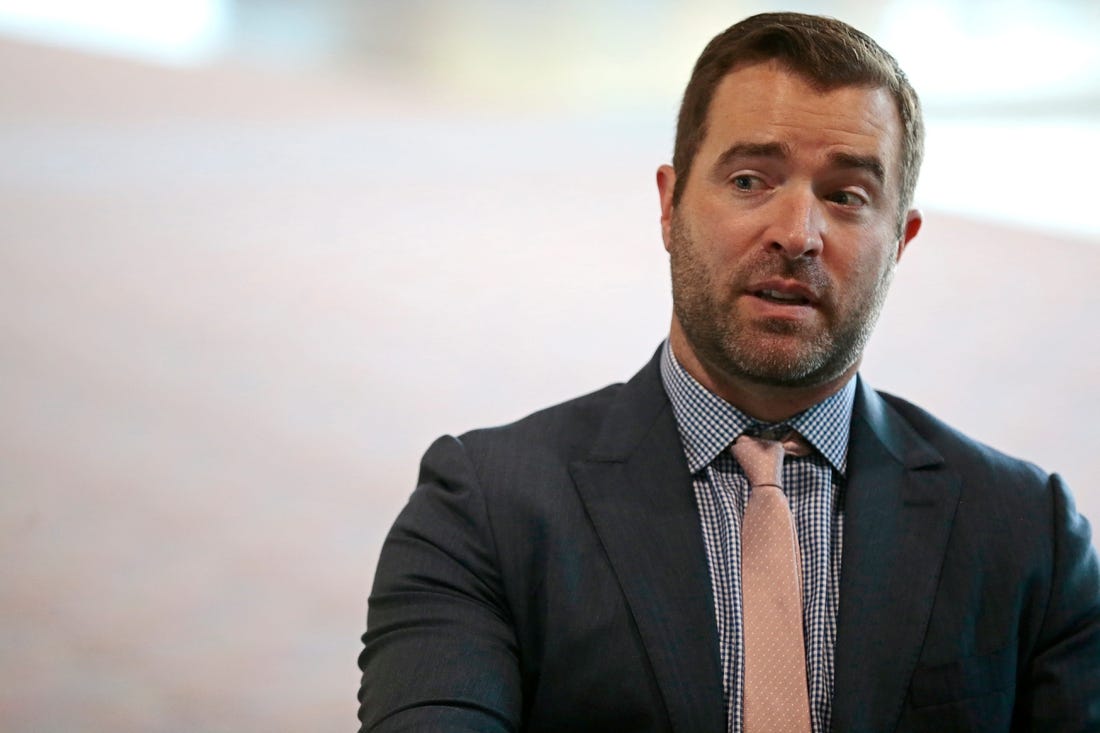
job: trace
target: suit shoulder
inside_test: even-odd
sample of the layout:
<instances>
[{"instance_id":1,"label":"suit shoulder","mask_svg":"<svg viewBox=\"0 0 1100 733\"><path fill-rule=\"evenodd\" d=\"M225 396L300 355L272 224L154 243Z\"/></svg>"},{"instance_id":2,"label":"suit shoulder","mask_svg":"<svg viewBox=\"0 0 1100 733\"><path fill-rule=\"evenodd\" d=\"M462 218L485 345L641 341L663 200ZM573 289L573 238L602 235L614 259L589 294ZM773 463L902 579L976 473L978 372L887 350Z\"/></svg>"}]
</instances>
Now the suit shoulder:
<instances>
[{"instance_id":1,"label":"suit shoulder","mask_svg":"<svg viewBox=\"0 0 1100 733\"><path fill-rule=\"evenodd\" d=\"M884 392L876 393L908 423L918 434L941 453L948 464L956 467L965 466L975 472L987 474L1002 479L1015 476L1021 482L1046 485L1051 475L1030 461L1015 457L973 438L916 405L900 397Z\"/></svg>"},{"instance_id":2,"label":"suit shoulder","mask_svg":"<svg viewBox=\"0 0 1100 733\"><path fill-rule=\"evenodd\" d=\"M589 449L623 383L615 383L595 391L537 411L515 421L504 425L473 430L462 434L457 438L472 455L483 457L500 452L512 455L528 455L540 452L547 452L557 455L570 455Z\"/></svg>"}]
</instances>

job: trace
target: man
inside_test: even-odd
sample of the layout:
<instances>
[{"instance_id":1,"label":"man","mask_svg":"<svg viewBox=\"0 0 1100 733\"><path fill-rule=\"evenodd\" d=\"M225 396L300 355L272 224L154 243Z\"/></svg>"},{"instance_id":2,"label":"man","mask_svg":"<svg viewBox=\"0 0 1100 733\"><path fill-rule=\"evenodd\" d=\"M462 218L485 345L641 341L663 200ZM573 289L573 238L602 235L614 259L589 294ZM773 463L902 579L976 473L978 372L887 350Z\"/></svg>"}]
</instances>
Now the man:
<instances>
[{"instance_id":1,"label":"man","mask_svg":"<svg viewBox=\"0 0 1100 733\"><path fill-rule=\"evenodd\" d=\"M1059 478L981 446L899 398L877 394L856 376L861 354L888 289L895 264L920 229L921 215L910 207L922 153L922 121L916 96L894 60L863 33L830 19L781 12L751 17L712 39L695 67L681 106L673 164L657 170L663 237L671 262L674 309L669 339L635 378L503 427L439 439L424 456L419 485L386 541L378 567L364 640L360 719L364 730L575 731L1100 731L1100 571L1086 524Z\"/></svg>"}]
</instances>

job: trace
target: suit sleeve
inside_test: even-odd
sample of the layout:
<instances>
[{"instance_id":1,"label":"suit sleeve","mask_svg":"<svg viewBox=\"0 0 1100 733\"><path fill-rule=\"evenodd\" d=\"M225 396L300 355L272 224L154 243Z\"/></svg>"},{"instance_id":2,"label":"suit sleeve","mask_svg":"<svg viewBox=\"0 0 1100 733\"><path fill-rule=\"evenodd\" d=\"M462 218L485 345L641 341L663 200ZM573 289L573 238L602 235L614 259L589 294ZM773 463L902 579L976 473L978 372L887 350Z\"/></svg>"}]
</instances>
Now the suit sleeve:
<instances>
[{"instance_id":1,"label":"suit sleeve","mask_svg":"<svg viewBox=\"0 0 1100 733\"><path fill-rule=\"evenodd\" d=\"M490 732L517 730L521 711L520 677L515 635L503 591L496 550L483 492L462 443L451 436L438 439L423 457L418 486L385 540L371 592L364 646L359 659L362 681L359 695L361 731L467 731Z\"/></svg>"},{"instance_id":2,"label":"suit sleeve","mask_svg":"<svg viewBox=\"0 0 1100 733\"><path fill-rule=\"evenodd\" d=\"M1035 648L1029 664L1021 672L1024 678L1018 688L1017 719L1013 730L1056 732L1100 732L1100 570L1096 552L1091 543L1089 524L1075 509L1073 500L1061 479L1055 474L1050 480L1053 527L1053 571L1049 597Z\"/></svg>"}]
</instances>

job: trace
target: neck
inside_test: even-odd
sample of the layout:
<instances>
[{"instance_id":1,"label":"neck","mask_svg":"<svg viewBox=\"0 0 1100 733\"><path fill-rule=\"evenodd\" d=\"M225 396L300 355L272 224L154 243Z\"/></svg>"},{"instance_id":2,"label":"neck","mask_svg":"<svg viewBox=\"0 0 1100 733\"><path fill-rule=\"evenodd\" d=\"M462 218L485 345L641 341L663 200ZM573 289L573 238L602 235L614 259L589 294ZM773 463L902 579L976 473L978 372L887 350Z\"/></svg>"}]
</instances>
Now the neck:
<instances>
[{"instance_id":1,"label":"neck","mask_svg":"<svg viewBox=\"0 0 1100 733\"><path fill-rule=\"evenodd\" d=\"M674 327L670 335L670 345L677 362L704 387L754 419L768 423L782 422L820 402L840 390L858 370L859 359L839 376L819 384L789 387L762 383L744 376L730 374L700 359L681 331Z\"/></svg>"}]
</instances>

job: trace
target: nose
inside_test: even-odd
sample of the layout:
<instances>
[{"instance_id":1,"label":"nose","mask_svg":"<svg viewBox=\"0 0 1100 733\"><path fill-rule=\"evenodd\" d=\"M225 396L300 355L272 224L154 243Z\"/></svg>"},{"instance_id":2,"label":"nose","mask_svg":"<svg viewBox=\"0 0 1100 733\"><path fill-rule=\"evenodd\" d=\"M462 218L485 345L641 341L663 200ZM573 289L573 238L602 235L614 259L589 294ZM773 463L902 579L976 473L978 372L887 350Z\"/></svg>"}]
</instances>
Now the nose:
<instances>
[{"instance_id":1,"label":"nose","mask_svg":"<svg viewBox=\"0 0 1100 733\"><path fill-rule=\"evenodd\" d=\"M775 198L776 208L769 239L771 249L791 259L817 256L823 248L823 239L827 225L825 215L820 202L812 191L791 190L786 195Z\"/></svg>"}]
</instances>

